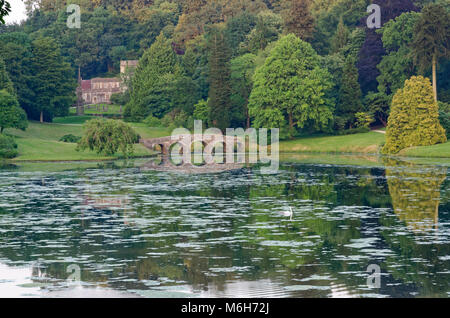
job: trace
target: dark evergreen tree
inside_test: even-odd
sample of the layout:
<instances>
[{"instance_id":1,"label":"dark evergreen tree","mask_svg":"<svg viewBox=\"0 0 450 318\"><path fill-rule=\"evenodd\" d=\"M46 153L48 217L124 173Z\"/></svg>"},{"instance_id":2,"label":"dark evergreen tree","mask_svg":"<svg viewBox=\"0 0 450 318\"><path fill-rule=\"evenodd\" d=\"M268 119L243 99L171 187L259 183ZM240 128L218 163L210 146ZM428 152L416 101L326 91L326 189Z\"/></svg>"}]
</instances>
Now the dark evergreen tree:
<instances>
[{"instance_id":1,"label":"dark evergreen tree","mask_svg":"<svg viewBox=\"0 0 450 318\"><path fill-rule=\"evenodd\" d=\"M209 118L209 125L225 130L230 124L231 96L231 71L230 62L231 54L225 32L220 27L214 26L208 33L207 40L209 55L208 61L209 65L209 82L210 86L209 91L209 107L210 111Z\"/></svg>"},{"instance_id":2,"label":"dark evergreen tree","mask_svg":"<svg viewBox=\"0 0 450 318\"><path fill-rule=\"evenodd\" d=\"M51 121L54 115L65 115L69 107L75 99L75 91L76 83L73 70L67 62L66 63L61 55L59 47L54 39L47 37L41 37L32 42L32 50L33 56L31 62L34 75L31 83L35 96L33 101L32 108L28 110L28 116L33 119L39 119L41 122L46 121Z\"/></svg>"},{"instance_id":3,"label":"dark evergreen tree","mask_svg":"<svg viewBox=\"0 0 450 318\"><path fill-rule=\"evenodd\" d=\"M345 121L345 126L352 129L355 119L355 113L362 111L361 91L360 86L358 82L358 71L354 64L354 60L350 58L347 58L344 65L341 81L338 104L337 103L336 114Z\"/></svg>"},{"instance_id":4,"label":"dark evergreen tree","mask_svg":"<svg viewBox=\"0 0 450 318\"><path fill-rule=\"evenodd\" d=\"M436 72L438 60L443 57L448 57L450 54L450 13L441 5L430 4L424 7L421 16L414 29L414 38L412 44L414 59L422 73L431 65L432 69L432 78L434 99L437 101L437 79Z\"/></svg>"}]
</instances>

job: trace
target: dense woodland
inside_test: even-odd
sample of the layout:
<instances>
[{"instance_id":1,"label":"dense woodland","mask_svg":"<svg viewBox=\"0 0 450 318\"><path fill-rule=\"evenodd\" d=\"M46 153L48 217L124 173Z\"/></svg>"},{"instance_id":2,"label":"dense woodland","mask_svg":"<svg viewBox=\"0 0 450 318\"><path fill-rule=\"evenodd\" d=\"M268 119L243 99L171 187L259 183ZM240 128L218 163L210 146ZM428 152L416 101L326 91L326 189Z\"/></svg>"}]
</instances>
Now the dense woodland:
<instances>
[{"instance_id":1,"label":"dense woodland","mask_svg":"<svg viewBox=\"0 0 450 318\"><path fill-rule=\"evenodd\" d=\"M114 102L125 106L123 115L127 121L142 121L152 125L192 127L194 119L201 119L211 126L222 128L231 127L280 127L283 138L316 133L340 134L362 131L371 126L387 126L393 96L413 75L427 76L436 88L440 109L440 122L444 127L449 124L450 82L449 40L450 2L443 0L222 0L26 0L29 19L21 25L0 25L0 65L1 89L7 89L25 111L29 119L52 121L53 116L67 116L69 107L75 103L78 67L83 78L118 76L120 60L139 59L139 64L125 94L114 96ZM381 6L382 29L369 29L366 24L367 7L371 2ZM70 2L81 6L81 29L68 29L66 7Z\"/></svg>"}]
</instances>

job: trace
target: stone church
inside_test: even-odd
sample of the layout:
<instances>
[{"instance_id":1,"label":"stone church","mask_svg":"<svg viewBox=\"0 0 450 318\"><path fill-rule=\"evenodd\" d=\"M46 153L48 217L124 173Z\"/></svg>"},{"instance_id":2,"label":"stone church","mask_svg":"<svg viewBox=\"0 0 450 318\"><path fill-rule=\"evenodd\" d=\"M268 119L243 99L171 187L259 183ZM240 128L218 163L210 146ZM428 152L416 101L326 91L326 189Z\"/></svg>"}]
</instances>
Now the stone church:
<instances>
[{"instance_id":1,"label":"stone church","mask_svg":"<svg viewBox=\"0 0 450 318\"><path fill-rule=\"evenodd\" d=\"M109 104L111 103L110 99L112 94L124 92L127 89L122 79L126 76L130 76L134 71L137 66L138 62L137 60L125 60L120 62L120 76L112 78L95 78L88 80L83 80L79 72L78 78L77 97L78 101L77 102L78 106L90 105L93 104Z\"/></svg>"}]
</instances>

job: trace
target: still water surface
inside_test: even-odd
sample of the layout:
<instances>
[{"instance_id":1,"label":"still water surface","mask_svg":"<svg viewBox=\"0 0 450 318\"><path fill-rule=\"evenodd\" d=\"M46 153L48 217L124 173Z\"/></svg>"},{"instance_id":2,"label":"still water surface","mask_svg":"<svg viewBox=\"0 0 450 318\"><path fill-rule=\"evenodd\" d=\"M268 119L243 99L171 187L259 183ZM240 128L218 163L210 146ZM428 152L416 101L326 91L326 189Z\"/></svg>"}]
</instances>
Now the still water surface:
<instances>
[{"instance_id":1,"label":"still water surface","mask_svg":"<svg viewBox=\"0 0 450 318\"><path fill-rule=\"evenodd\" d=\"M0 296L45 297L57 296L158 297L450 297L450 175L444 165L422 165L394 160L360 160L340 165L314 163L303 158L284 158L276 175L261 175L255 166L230 171L197 174L146 169L142 162L78 165L71 163L44 165L8 166L0 170ZM373 263L381 267L381 288L369 288L367 267ZM66 280L79 277L81 282ZM337 157L329 162L342 162Z\"/></svg>"}]
</instances>

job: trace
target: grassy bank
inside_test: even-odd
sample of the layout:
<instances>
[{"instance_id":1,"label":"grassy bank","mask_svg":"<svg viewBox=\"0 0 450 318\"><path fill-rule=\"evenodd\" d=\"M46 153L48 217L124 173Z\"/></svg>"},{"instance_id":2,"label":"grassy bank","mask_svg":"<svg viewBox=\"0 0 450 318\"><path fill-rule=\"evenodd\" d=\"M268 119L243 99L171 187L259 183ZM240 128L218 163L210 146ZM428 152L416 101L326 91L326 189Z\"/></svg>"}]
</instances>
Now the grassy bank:
<instances>
[{"instance_id":1,"label":"grassy bank","mask_svg":"<svg viewBox=\"0 0 450 318\"><path fill-rule=\"evenodd\" d=\"M19 155L12 161L44 161L101 160L111 160L121 158L122 154L117 154L113 156L106 156L90 151L85 151L79 152L75 150L77 144L60 142L59 139L66 134L72 134L76 136L82 136L82 125L29 122L28 130L24 131L13 129L7 129L5 133L15 137L18 145ZM150 156L153 153L141 145L135 145L134 157ZM138 127L137 131L143 131L149 139L153 136L158 137L162 132L155 133L151 128L147 131L142 127Z\"/></svg>"},{"instance_id":2,"label":"grassy bank","mask_svg":"<svg viewBox=\"0 0 450 318\"><path fill-rule=\"evenodd\" d=\"M332 136L310 137L280 142L280 152L292 153L299 152L342 153L354 153L375 154L379 153L379 150L385 141L385 137L383 134L375 132L367 132L369 133L364 133L340 136Z\"/></svg>"},{"instance_id":3,"label":"grassy bank","mask_svg":"<svg viewBox=\"0 0 450 318\"><path fill-rule=\"evenodd\" d=\"M89 151L79 152L75 150L77 144L59 142L60 138L68 133L77 136L82 136L83 132L82 123L93 117L87 116L71 116L57 119L57 123L42 123L30 121L27 131L8 129L4 132L15 137L19 147L19 156L13 161L57 161L80 160L111 160L121 158L120 154L113 156L105 156ZM361 154L367 154L371 155L378 154L385 141L385 134L373 132L340 136L323 136L299 138L294 140L280 141L280 153L300 153ZM445 160L450 157L450 142L443 144L425 147L415 147L403 150L397 155L403 157L434 158L441 158ZM166 128L151 128L141 123L129 123L142 138L156 138L170 135L171 131ZM141 145L135 145L135 157L149 156L153 153Z\"/></svg>"}]
</instances>

